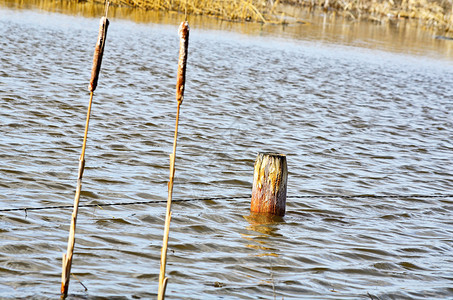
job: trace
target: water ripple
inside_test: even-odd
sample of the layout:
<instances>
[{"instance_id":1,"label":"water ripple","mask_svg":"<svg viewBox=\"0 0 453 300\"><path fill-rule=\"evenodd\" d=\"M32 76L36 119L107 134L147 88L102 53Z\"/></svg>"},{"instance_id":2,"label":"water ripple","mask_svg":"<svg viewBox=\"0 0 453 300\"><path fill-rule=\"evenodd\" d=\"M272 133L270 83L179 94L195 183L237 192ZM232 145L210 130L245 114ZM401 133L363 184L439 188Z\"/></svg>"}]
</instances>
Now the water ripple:
<instances>
[{"instance_id":1,"label":"water ripple","mask_svg":"<svg viewBox=\"0 0 453 300\"><path fill-rule=\"evenodd\" d=\"M444 61L310 41L252 37L214 31L192 30L186 96L182 109L176 168L175 198L203 198L215 195L231 197L250 193L254 160L258 151L271 151L287 153L289 171L288 190L290 195L355 194L449 194L453 187L452 156L452 67ZM447 298L453 295L451 270L453 247L452 200L436 198L289 198L285 219L251 215L249 199L199 201L174 203L167 269L170 279L167 296L179 299L227 298L232 299L282 298L289 299L410 299ZM93 18L0 9L0 159L0 202L2 207L36 207L72 204L88 99L87 89L98 20ZM82 202L92 204L165 199L176 106L174 92L178 40L175 25L139 24L114 19L110 26L99 86L95 94L86 155ZM72 278L70 299L130 299L155 297L166 204L82 208L79 213L73 271L89 291ZM0 297L5 299L56 298L59 292L61 254L65 251L71 210L14 212L0 216Z\"/></svg>"}]
</instances>

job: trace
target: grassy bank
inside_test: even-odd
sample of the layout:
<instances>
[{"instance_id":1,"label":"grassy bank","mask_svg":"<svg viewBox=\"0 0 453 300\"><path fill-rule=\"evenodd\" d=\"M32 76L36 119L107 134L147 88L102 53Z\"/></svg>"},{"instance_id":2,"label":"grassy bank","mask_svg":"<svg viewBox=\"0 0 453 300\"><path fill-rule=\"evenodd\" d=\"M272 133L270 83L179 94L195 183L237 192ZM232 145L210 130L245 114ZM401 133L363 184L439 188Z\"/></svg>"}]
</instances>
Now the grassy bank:
<instances>
[{"instance_id":1,"label":"grassy bank","mask_svg":"<svg viewBox=\"0 0 453 300\"><path fill-rule=\"evenodd\" d=\"M287 0L286 3L327 11L339 12L352 18L362 18L380 22L389 20L406 19L414 19L419 21L421 25L430 28L436 29L445 33L453 33L453 0Z\"/></svg>"},{"instance_id":2,"label":"grassy bank","mask_svg":"<svg viewBox=\"0 0 453 300\"><path fill-rule=\"evenodd\" d=\"M159 10L185 12L189 14L198 14L209 15L232 21L250 21L268 23L278 23L291 22L291 18L280 11L281 5L288 5L333 13L338 13L354 19L366 19L379 22L401 19L418 19L421 25L435 29L441 34L453 34L453 0L110 0L113 5L137 7L149 10Z\"/></svg>"},{"instance_id":3,"label":"grassy bank","mask_svg":"<svg viewBox=\"0 0 453 300\"><path fill-rule=\"evenodd\" d=\"M275 17L276 9L279 3L271 3L271 1L245 0L111 0L111 4L123 5L143 8L149 10L159 10L185 12L189 14L204 15L209 15L225 19L231 21L238 21L273 22L277 22L280 20Z\"/></svg>"}]
</instances>

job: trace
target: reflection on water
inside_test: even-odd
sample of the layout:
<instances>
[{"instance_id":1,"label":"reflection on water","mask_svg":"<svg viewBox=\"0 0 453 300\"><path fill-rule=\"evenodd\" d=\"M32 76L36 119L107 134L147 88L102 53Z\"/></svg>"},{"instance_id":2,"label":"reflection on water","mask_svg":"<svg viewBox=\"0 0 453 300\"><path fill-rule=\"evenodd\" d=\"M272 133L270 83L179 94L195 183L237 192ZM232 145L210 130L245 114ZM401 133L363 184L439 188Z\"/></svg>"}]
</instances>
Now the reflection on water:
<instances>
[{"instance_id":1,"label":"reflection on water","mask_svg":"<svg viewBox=\"0 0 453 300\"><path fill-rule=\"evenodd\" d=\"M449 41L435 41L426 31L387 23L376 27L315 15L309 25L268 26L225 23L214 19L193 17L185 99L181 112L174 198L213 198L208 201L175 202L169 244L167 297L175 299L370 299L447 299L453 296L451 271L453 252L453 199L440 197L426 198L288 198L286 216L282 219L250 214L250 198L216 199L212 196L236 197L251 194L254 161L258 152L273 151L288 155L288 195L357 194L452 194L453 118L453 75ZM2 1L0 15L0 207L36 207L72 204L89 95L87 90L101 7L85 3ZM174 91L177 65L179 15L113 9L99 83L94 100L86 156L82 204L165 200L176 107ZM88 288L87 292L73 277L69 291L72 299L155 299L166 203L155 204L84 208L79 213L72 272ZM56 299L59 295L62 254L66 249L71 209L0 213L0 299Z\"/></svg>"},{"instance_id":2,"label":"reflection on water","mask_svg":"<svg viewBox=\"0 0 453 300\"><path fill-rule=\"evenodd\" d=\"M269 237L274 237L278 236L278 225L284 222L284 218L279 216L275 216L268 214L252 213L249 215L243 217L249 222L249 226L245 227L249 231L258 233L254 235L246 234L242 234L242 238L248 241L246 247L257 250L256 256L260 257L269 256L273 256L278 257L279 255L277 249L273 248L272 241Z\"/></svg>"},{"instance_id":3,"label":"reflection on water","mask_svg":"<svg viewBox=\"0 0 453 300\"><path fill-rule=\"evenodd\" d=\"M252 213L248 216L243 217L249 222L250 226L247 227L248 230L252 230L265 235L273 235L277 230L276 225L284 221L283 217L266 214L256 213Z\"/></svg>"},{"instance_id":4,"label":"reflection on water","mask_svg":"<svg viewBox=\"0 0 453 300\"><path fill-rule=\"evenodd\" d=\"M314 41L328 43L340 44L388 51L453 59L453 41L436 39L435 35L442 35L442 32L438 32L427 29L413 21L404 19L387 20L380 23L348 19L334 14L324 14L314 13L308 10L285 6L281 8L289 17L289 25L266 25L254 23L242 23L228 22L211 17L197 16L189 16L191 28L238 32L243 34L257 36L267 36ZM98 18L103 12L103 5L90 2L38 0L0 0L0 5L18 9L36 9L47 12L51 12ZM184 16L177 13L168 13L161 11L149 11L125 7L112 6L109 11L109 19L123 19L141 23L152 23L174 25L179 23Z\"/></svg>"}]
</instances>

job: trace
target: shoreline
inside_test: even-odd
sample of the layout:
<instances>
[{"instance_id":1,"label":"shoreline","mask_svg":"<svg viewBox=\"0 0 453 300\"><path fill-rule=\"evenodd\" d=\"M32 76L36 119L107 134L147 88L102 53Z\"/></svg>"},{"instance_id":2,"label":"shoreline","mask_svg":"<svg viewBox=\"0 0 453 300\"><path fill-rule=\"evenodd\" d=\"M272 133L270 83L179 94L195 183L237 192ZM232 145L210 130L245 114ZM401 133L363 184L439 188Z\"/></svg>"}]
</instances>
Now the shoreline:
<instances>
[{"instance_id":1,"label":"shoreline","mask_svg":"<svg viewBox=\"0 0 453 300\"><path fill-rule=\"evenodd\" d=\"M352 19L366 20L379 23L402 20L409 20L416 21L427 29L431 29L448 34L453 34L453 3L439 0L382 0L378 1L366 0L358 0L354 1L348 0L288 0L284 2L293 5L297 5L317 11L323 11L329 13L338 13L345 17Z\"/></svg>"},{"instance_id":2,"label":"shoreline","mask_svg":"<svg viewBox=\"0 0 453 300\"><path fill-rule=\"evenodd\" d=\"M184 13L186 10L188 15L203 15L212 16L226 21L241 22L256 22L266 24L279 24L304 23L296 14L289 12L297 10L306 10L316 13L337 14L350 19L380 23L392 21L407 20L417 21L422 26L428 30L434 30L438 36L453 36L453 4L447 1L427 0L382 0L378 1L368 0L275 0L260 1L256 0L207 1L193 0L175 0L171 1L161 0L146 0L139 2L132 0L111 0L111 5L138 8L146 10L154 10ZM103 1L95 0L88 0L85 2L94 2L103 3Z\"/></svg>"}]
</instances>

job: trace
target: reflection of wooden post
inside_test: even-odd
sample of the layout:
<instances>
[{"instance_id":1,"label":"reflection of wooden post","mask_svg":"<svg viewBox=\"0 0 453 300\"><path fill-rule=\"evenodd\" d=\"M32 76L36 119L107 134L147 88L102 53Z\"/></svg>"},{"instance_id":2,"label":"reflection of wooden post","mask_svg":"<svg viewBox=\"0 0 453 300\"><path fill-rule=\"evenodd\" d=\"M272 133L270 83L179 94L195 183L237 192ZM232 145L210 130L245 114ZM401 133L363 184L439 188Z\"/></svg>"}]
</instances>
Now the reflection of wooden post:
<instances>
[{"instance_id":1,"label":"reflection of wooden post","mask_svg":"<svg viewBox=\"0 0 453 300\"><path fill-rule=\"evenodd\" d=\"M284 216L285 212L287 187L287 178L288 174L286 156L282 154L266 153L259 153L254 166L254 179L252 191L251 212L270 213L275 215Z\"/></svg>"}]
</instances>

